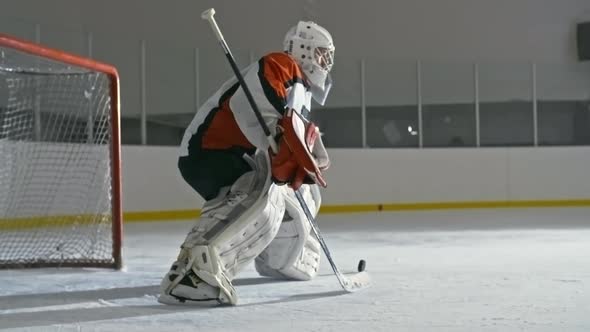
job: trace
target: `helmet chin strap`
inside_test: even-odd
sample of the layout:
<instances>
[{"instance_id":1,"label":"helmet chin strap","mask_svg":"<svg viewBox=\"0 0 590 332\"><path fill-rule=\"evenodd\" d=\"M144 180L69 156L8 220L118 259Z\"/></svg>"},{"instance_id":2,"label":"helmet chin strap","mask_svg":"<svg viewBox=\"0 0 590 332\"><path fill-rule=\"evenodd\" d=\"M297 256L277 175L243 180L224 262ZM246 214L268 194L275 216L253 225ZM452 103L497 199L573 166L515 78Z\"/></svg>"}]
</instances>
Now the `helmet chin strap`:
<instances>
[{"instance_id":1,"label":"helmet chin strap","mask_svg":"<svg viewBox=\"0 0 590 332\"><path fill-rule=\"evenodd\" d=\"M310 90L312 94L313 99L319 104L323 106L331 89L332 85L332 79L330 74L328 73L326 77L326 79L323 85L323 87L321 87L313 83L310 84Z\"/></svg>"}]
</instances>

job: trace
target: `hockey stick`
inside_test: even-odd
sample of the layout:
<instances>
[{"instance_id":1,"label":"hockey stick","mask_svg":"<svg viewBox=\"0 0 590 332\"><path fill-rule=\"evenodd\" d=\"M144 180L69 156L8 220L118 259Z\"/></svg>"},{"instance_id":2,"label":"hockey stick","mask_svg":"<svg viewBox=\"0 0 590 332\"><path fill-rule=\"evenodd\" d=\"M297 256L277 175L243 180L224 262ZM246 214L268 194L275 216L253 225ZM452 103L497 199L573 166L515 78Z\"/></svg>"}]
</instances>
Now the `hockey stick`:
<instances>
[{"instance_id":1,"label":"hockey stick","mask_svg":"<svg viewBox=\"0 0 590 332\"><path fill-rule=\"evenodd\" d=\"M365 265L365 261L361 260L358 265L358 273L348 276L344 275L337 267L327 246L319 230L318 225L303 198L300 191L296 190L295 194L310 223L311 228L318 240L342 288L348 292L352 292L366 287L370 285L370 279L368 273L364 271ZM239 69L236 64L232 54L214 18L215 10L211 8L204 11L200 17L209 22L214 33L224 52L226 57L244 92L267 138L273 153L277 153L278 149L277 144L274 140L268 127L265 122L249 89Z\"/></svg>"}]
</instances>

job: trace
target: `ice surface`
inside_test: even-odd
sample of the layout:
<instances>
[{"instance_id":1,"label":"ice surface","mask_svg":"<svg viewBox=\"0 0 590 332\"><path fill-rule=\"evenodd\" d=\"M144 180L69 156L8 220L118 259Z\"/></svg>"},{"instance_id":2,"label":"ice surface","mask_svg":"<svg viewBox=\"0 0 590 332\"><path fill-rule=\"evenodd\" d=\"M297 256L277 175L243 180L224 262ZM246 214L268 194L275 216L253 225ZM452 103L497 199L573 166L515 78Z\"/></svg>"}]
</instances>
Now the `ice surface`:
<instances>
[{"instance_id":1,"label":"ice surface","mask_svg":"<svg viewBox=\"0 0 590 332\"><path fill-rule=\"evenodd\" d=\"M164 306L156 301L158 285L178 251L178 247L191 226L191 222L155 222L126 224L124 246L125 270L71 269L0 270L0 328L9 331L367 331L590 331L590 208L566 209L521 209L442 211L332 215L320 215L318 222L337 264L343 271L355 271L359 259L365 259L374 284L369 289L353 294L343 294L325 259L318 278L308 282L285 282L259 277L251 265L235 280L240 304L235 307L213 307Z\"/></svg>"}]
</instances>

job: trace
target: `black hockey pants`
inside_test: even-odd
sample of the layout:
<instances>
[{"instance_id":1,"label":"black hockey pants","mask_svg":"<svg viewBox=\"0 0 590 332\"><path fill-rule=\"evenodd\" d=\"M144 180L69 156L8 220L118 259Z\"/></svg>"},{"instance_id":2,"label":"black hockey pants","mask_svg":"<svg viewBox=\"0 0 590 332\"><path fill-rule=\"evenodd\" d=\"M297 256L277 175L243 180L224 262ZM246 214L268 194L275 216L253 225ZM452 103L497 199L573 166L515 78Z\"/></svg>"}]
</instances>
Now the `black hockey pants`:
<instances>
[{"instance_id":1,"label":"black hockey pants","mask_svg":"<svg viewBox=\"0 0 590 332\"><path fill-rule=\"evenodd\" d=\"M207 150L203 149L186 156L180 157L178 161L178 167L185 181L204 199L208 201L216 197L222 187L230 186L242 175L247 172L253 170L250 166L243 158L244 153L252 154L254 151L246 151L242 149L214 150Z\"/></svg>"}]
</instances>

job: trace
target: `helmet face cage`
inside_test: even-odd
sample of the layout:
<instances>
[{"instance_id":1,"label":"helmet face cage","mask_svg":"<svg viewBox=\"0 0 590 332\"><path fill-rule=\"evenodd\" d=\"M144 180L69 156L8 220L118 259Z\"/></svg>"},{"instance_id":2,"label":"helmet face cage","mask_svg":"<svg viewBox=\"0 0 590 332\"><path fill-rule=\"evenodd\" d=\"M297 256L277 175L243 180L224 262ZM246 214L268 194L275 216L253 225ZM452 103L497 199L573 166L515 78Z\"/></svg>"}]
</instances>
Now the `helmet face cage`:
<instances>
[{"instance_id":1,"label":"helmet face cage","mask_svg":"<svg viewBox=\"0 0 590 332\"><path fill-rule=\"evenodd\" d=\"M334 48L331 36L325 29L312 22L305 22L301 21L289 31L285 39L284 48L287 53L294 57L310 80L317 85L323 86L325 80L334 63Z\"/></svg>"},{"instance_id":2,"label":"helmet face cage","mask_svg":"<svg viewBox=\"0 0 590 332\"><path fill-rule=\"evenodd\" d=\"M330 49L325 47L316 47L314 51L314 60L317 65L323 70L329 72L331 69L334 63L334 49Z\"/></svg>"}]
</instances>

